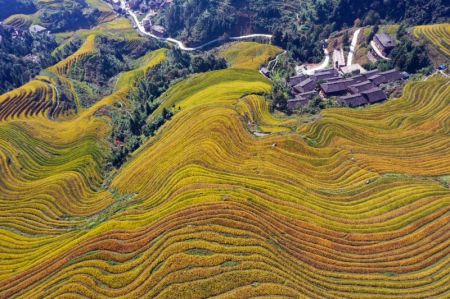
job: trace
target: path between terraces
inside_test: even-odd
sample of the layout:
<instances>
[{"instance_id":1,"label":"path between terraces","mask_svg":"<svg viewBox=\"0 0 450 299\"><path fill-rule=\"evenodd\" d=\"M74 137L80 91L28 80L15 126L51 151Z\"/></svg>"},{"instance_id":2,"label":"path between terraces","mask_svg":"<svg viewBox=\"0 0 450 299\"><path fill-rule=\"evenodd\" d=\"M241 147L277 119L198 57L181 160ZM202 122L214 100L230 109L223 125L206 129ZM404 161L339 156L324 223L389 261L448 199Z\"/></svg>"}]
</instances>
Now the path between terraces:
<instances>
[{"instance_id":1,"label":"path between terraces","mask_svg":"<svg viewBox=\"0 0 450 299\"><path fill-rule=\"evenodd\" d=\"M358 39L359 34L361 30L361 28L360 28L356 30L353 35L352 40L350 47L350 50L347 59L347 66L351 66L352 64L354 53Z\"/></svg>"},{"instance_id":2,"label":"path between terraces","mask_svg":"<svg viewBox=\"0 0 450 299\"><path fill-rule=\"evenodd\" d=\"M127 13L132 19L137 28L141 34L160 40L172 43L177 45L181 50L190 51L200 50L207 46L220 41L225 39L222 37L217 38L201 45L196 47L188 47L182 42L173 38L164 38L153 34L146 31L143 25L139 20L137 16L126 4L126 0L120 0L121 8L127 12ZM259 37L271 39L273 35L267 34L251 34L247 35L233 37L228 37L227 40L243 40L245 39Z\"/></svg>"}]
</instances>

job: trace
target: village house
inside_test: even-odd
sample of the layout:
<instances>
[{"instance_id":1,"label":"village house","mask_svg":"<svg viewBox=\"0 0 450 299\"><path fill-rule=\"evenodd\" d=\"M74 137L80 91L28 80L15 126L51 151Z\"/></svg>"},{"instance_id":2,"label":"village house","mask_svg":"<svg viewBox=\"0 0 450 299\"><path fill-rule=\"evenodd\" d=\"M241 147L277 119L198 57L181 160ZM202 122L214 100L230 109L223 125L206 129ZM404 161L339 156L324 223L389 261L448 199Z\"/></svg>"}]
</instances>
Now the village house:
<instances>
[{"instance_id":1,"label":"village house","mask_svg":"<svg viewBox=\"0 0 450 299\"><path fill-rule=\"evenodd\" d=\"M383 101L387 99L387 97L385 93L379 88L376 87L369 90L361 92L362 95L367 99L370 104L375 103Z\"/></svg>"},{"instance_id":2,"label":"village house","mask_svg":"<svg viewBox=\"0 0 450 299\"><path fill-rule=\"evenodd\" d=\"M311 99L315 96L318 95L317 91L309 91L311 92L300 93L302 94L297 94L294 99L292 99L288 100L288 108L291 110L293 110L303 106L306 106Z\"/></svg>"},{"instance_id":3,"label":"village house","mask_svg":"<svg viewBox=\"0 0 450 299\"><path fill-rule=\"evenodd\" d=\"M348 87L348 91L353 94L357 94L362 92L373 88L376 87L372 82L367 80L356 84L351 85Z\"/></svg>"},{"instance_id":4,"label":"village house","mask_svg":"<svg viewBox=\"0 0 450 299\"><path fill-rule=\"evenodd\" d=\"M33 34L37 34L44 33L48 32L47 28L44 27L39 25L31 25L29 28L29 32Z\"/></svg>"},{"instance_id":5,"label":"village house","mask_svg":"<svg viewBox=\"0 0 450 299\"><path fill-rule=\"evenodd\" d=\"M366 81L367 80L365 76L360 74L361 75L357 75L350 78L356 83L354 84L359 83Z\"/></svg>"},{"instance_id":6,"label":"village house","mask_svg":"<svg viewBox=\"0 0 450 299\"><path fill-rule=\"evenodd\" d=\"M146 19L143 20L143 24L145 31L150 32L152 28L152 24L150 20L146 18Z\"/></svg>"},{"instance_id":7,"label":"village house","mask_svg":"<svg viewBox=\"0 0 450 299\"><path fill-rule=\"evenodd\" d=\"M377 47L382 53L383 55L387 56L395 46L395 42L388 34L384 33L378 33L380 34L375 34L374 38L374 42Z\"/></svg>"},{"instance_id":8,"label":"village house","mask_svg":"<svg viewBox=\"0 0 450 299\"><path fill-rule=\"evenodd\" d=\"M163 27L159 25L153 25L151 29L152 33L157 36L161 37L165 37L166 35L166 29Z\"/></svg>"},{"instance_id":9,"label":"village house","mask_svg":"<svg viewBox=\"0 0 450 299\"><path fill-rule=\"evenodd\" d=\"M296 97L287 101L287 105L288 109L293 110L294 110L300 107L306 106L309 100L309 99L300 98L296 96Z\"/></svg>"},{"instance_id":10,"label":"village house","mask_svg":"<svg viewBox=\"0 0 450 299\"><path fill-rule=\"evenodd\" d=\"M298 75L294 76L293 76L289 78L288 84L292 87L307 79L307 76L303 74Z\"/></svg>"},{"instance_id":11,"label":"village house","mask_svg":"<svg viewBox=\"0 0 450 299\"><path fill-rule=\"evenodd\" d=\"M384 76L380 74L376 74L378 75L374 75L368 78L368 80L372 82L373 84L377 86L381 84L386 83L386 80Z\"/></svg>"},{"instance_id":12,"label":"village house","mask_svg":"<svg viewBox=\"0 0 450 299\"><path fill-rule=\"evenodd\" d=\"M356 107L368 104L368 102L364 96L362 94L358 93L359 94L354 94L343 96L338 98L338 103L343 106L354 107Z\"/></svg>"},{"instance_id":13,"label":"village house","mask_svg":"<svg viewBox=\"0 0 450 299\"><path fill-rule=\"evenodd\" d=\"M311 78L307 78L307 79L301 82L293 87L293 90L295 94L303 93L307 92L312 91L315 89L316 85L316 81Z\"/></svg>"},{"instance_id":14,"label":"village house","mask_svg":"<svg viewBox=\"0 0 450 299\"><path fill-rule=\"evenodd\" d=\"M338 81L344 79L340 76L338 77L334 77L323 80L321 80L325 82L324 83L326 82L327 83Z\"/></svg>"},{"instance_id":15,"label":"village house","mask_svg":"<svg viewBox=\"0 0 450 299\"><path fill-rule=\"evenodd\" d=\"M354 83L353 80L349 79L343 79L338 81L328 82L320 84L320 88L323 95L326 97L341 95L346 94L348 86Z\"/></svg>"},{"instance_id":16,"label":"village house","mask_svg":"<svg viewBox=\"0 0 450 299\"><path fill-rule=\"evenodd\" d=\"M398 81L403 79L403 75L398 71L394 69L390 70L380 73L383 77L384 76L386 82L391 82Z\"/></svg>"},{"instance_id":17,"label":"village house","mask_svg":"<svg viewBox=\"0 0 450 299\"><path fill-rule=\"evenodd\" d=\"M112 6L113 10L117 12L118 14L122 14L123 12L122 7L121 9L120 3L113 3Z\"/></svg>"},{"instance_id":18,"label":"village house","mask_svg":"<svg viewBox=\"0 0 450 299\"><path fill-rule=\"evenodd\" d=\"M323 81L327 79L338 77L339 77L339 74L337 70L333 69L326 69L324 70L316 71L311 77L317 82Z\"/></svg>"},{"instance_id":19,"label":"village house","mask_svg":"<svg viewBox=\"0 0 450 299\"><path fill-rule=\"evenodd\" d=\"M141 2L140 0L131 0L129 3L128 1L130 9L135 10L139 9Z\"/></svg>"},{"instance_id":20,"label":"village house","mask_svg":"<svg viewBox=\"0 0 450 299\"><path fill-rule=\"evenodd\" d=\"M368 71L362 74L365 78L366 81L369 77L376 75L380 73L377 69L369 71Z\"/></svg>"},{"instance_id":21,"label":"village house","mask_svg":"<svg viewBox=\"0 0 450 299\"><path fill-rule=\"evenodd\" d=\"M261 75L262 73L265 77L270 78L271 73L267 67L263 67L260 69Z\"/></svg>"}]
</instances>

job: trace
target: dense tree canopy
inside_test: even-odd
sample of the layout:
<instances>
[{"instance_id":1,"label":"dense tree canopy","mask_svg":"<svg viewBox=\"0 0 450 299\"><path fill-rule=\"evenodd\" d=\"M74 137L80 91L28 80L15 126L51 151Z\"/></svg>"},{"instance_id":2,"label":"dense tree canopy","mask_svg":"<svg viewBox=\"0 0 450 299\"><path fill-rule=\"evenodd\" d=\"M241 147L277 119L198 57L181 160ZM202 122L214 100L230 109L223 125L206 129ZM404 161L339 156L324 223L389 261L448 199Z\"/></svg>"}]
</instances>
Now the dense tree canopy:
<instances>
[{"instance_id":1,"label":"dense tree canopy","mask_svg":"<svg viewBox=\"0 0 450 299\"><path fill-rule=\"evenodd\" d=\"M43 68L50 65L55 62L50 54L57 45L53 37L46 34L31 34L27 31L23 31L9 26L0 26L0 94L17 87L27 82Z\"/></svg>"}]
</instances>

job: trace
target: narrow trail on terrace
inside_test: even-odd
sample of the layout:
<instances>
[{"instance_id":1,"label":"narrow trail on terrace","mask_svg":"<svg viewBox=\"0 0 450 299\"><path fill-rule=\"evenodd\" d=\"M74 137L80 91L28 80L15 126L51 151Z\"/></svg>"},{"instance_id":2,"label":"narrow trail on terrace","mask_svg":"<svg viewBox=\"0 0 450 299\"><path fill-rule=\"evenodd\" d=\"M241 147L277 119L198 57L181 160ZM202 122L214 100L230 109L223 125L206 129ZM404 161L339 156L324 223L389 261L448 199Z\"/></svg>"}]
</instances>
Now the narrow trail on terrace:
<instances>
[{"instance_id":1,"label":"narrow trail on terrace","mask_svg":"<svg viewBox=\"0 0 450 299\"><path fill-rule=\"evenodd\" d=\"M350 49L350 51L347 58L347 66L348 66L352 65L354 53L358 39L361 28L360 28L356 30L353 35L351 44Z\"/></svg>"},{"instance_id":2,"label":"narrow trail on terrace","mask_svg":"<svg viewBox=\"0 0 450 299\"><path fill-rule=\"evenodd\" d=\"M127 6L125 0L120 0L121 8L131 17L139 32L144 35L163 41L172 43L177 45L181 50L188 51L193 51L200 50L210 45L223 40L225 39L223 37L219 37L196 47L188 47L182 42L176 39L170 37L166 38L160 37L151 33L147 32L135 13ZM267 34L251 34L245 35L234 37L230 37L226 39L233 41L236 40L243 40L245 39L259 37L271 39L273 35Z\"/></svg>"}]
</instances>

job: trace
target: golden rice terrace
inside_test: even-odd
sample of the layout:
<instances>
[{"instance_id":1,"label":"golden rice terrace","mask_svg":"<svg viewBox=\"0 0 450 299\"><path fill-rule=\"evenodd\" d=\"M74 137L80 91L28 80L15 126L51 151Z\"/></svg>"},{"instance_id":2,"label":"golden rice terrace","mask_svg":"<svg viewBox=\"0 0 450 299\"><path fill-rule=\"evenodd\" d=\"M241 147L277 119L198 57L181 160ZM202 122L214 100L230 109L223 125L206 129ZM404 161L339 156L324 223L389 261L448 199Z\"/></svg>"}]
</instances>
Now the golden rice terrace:
<instances>
[{"instance_id":1,"label":"golden rice terrace","mask_svg":"<svg viewBox=\"0 0 450 299\"><path fill-rule=\"evenodd\" d=\"M81 107L75 80L68 76L97 52L97 37L106 35L103 30L124 30L127 34L109 36L136 46L143 40L118 20L103 25L98 30L82 31L83 42L78 50L45 71L50 77L44 75L0 97L0 298L367 298L450 298L450 79L440 75L407 83L401 97L360 109L338 108L325 109L315 121L303 122L296 117L271 112L265 95L272 91L272 82L259 73L258 68L283 50L275 47L251 43L234 44L219 55L231 60L229 68L190 75L174 84L158 98L159 104L145 121L150 123L166 110L174 111L173 116L137 149L115 173L107 175L104 170L110 150L108 137L112 128L108 111L130 106L128 96L140 76L150 73L167 59L167 49L148 51L134 68L117 76L114 90L89 107ZM448 27L416 28L448 55L443 36L448 41ZM72 94L75 108L69 109L59 100L62 85Z\"/></svg>"}]
</instances>

